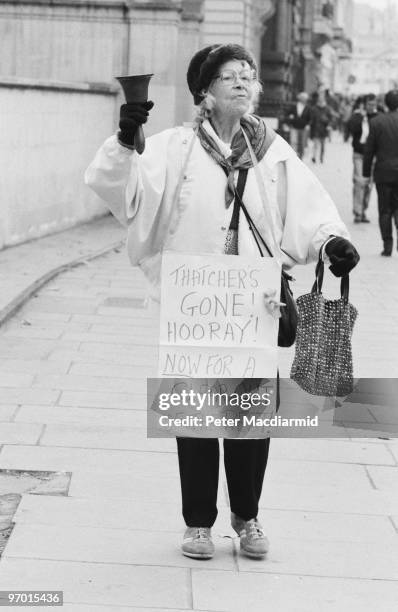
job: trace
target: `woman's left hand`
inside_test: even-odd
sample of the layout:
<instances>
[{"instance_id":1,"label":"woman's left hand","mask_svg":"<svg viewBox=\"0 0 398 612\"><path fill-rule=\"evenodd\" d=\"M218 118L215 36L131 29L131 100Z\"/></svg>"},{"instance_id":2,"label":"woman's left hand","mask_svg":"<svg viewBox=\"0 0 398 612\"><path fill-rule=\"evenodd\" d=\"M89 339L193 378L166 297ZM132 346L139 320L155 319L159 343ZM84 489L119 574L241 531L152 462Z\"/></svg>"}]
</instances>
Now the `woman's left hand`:
<instances>
[{"instance_id":1,"label":"woman's left hand","mask_svg":"<svg viewBox=\"0 0 398 612\"><path fill-rule=\"evenodd\" d=\"M263 294L264 298L264 303L268 313L272 315L275 319L279 319L281 315L280 310L280 306L286 306L286 304L279 301L276 296L276 290L266 289Z\"/></svg>"}]
</instances>

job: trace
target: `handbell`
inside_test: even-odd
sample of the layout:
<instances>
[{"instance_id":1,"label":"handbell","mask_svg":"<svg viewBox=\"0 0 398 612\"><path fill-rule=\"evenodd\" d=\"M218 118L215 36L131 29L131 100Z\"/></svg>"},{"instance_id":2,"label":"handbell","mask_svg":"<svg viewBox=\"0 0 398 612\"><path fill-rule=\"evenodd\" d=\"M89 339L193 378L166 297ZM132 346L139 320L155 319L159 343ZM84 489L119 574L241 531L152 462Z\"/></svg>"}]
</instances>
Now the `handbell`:
<instances>
[{"instance_id":1,"label":"handbell","mask_svg":"<svg viewBox=\"0 0 398 612\"><path fill-rule=\"evenodd\" d=\"M149 82L154 73L150 74L139 75L120 77L116 77L122 87L127 103L142 102L146 102L148 99L148 90ZM134 136L134 144L135 148L139 154L142 154L145 148L145 139L142 126L138 126Z\"/></svg>"}]
</instances>

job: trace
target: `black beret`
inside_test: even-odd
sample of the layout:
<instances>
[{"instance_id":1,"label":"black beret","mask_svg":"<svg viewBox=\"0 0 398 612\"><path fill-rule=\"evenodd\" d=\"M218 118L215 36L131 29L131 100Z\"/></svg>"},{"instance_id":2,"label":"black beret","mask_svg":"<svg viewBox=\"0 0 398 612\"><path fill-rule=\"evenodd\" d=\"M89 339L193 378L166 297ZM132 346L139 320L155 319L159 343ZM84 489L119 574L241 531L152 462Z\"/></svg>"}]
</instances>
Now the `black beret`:
<instances>
[{"instance_id":1,"label":"black beret","mask_svg":"<svg viewBox=\"0 0 398 612\"><path fill-rule=\"evenodd\" d=\"M202 49L193 56L190 62L187 73L187 78L188 86L194 98L195 105L199 105L203 97L202 90L207 88L216 75L221 65L228 61L235 59L246 61L257 73L257 66L254 58L251 53L242 46L237 44L227 44L223 45L217 44L213 44Z\"/></svg>"}]
</instances>

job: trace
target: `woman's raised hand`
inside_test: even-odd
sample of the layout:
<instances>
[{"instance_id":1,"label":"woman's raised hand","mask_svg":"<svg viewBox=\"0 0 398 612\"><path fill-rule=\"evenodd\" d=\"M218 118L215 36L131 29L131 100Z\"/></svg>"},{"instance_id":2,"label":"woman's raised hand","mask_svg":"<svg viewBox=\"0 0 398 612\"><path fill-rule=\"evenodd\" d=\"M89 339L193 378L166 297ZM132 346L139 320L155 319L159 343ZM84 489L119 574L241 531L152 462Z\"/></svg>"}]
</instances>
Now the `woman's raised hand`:
<instances>
[{"instance_id":1,"label":"woman's raised hand","mask_svg":"<svg viewBox=\"0 0 398 612\"><path fill-rule=\"evenodd\" d=\"M121 142L127 145L133 145L135 132L139 126L147 122L149 111L153 108L154 104L151 100L146 102L136 102L123 104L120 108L120 120L119 124L120 130L118 137Z\"/></svg>"}]
</instances>

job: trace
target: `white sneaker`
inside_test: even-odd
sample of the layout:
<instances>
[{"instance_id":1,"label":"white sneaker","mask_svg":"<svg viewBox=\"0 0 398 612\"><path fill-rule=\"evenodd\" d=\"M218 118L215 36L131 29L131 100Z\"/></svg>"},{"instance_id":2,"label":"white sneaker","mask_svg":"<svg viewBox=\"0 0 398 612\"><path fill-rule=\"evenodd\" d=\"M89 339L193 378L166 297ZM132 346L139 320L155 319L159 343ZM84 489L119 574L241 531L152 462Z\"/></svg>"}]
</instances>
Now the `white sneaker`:
<instances>
[{"instance_id":1,"label":"white sneaker","mask_svg":"<svg viewBox=\"0 0 398 612\"><path fill-rule=\"evenodd\" d=\"M203 559L209 559L213 557L215 549L211 537L211 529L203 527L188 527L185 532L182 547L182 551L184 555L192 558Z\"/></svg>"},{"instance_id":2,"label":"white sneaker","mask_svg":"<svg viewBox=\"0 0 398 612\"><path fill-rule=\"evenodd\" d=\"M263 529L256 517L247 521L245 521L233 513L231 515L231 523L233 528L240 537L240 549L248 556L252 558L262 558L269 551L269 541L265 534Z\"/></svg>"}]
</instances>

